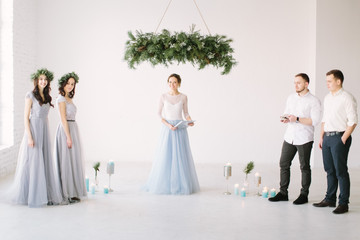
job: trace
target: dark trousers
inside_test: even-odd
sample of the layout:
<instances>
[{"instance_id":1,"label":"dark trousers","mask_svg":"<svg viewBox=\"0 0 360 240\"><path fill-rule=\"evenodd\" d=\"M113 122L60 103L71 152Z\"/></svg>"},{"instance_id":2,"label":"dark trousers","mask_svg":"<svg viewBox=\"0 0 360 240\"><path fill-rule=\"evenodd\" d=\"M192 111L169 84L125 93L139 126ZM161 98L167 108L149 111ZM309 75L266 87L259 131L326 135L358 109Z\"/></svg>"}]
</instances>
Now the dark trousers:
<instances>
[{"instance_id":1,"label":"dark trousers","mask_svg":"<svg viewBox=\"0 0 360 240\"><path fill-rule=\"evenodd\" d=\"M311 152L313 144L313 141L307 143L302 145L293 145L288 143L284 141L281 154L280 161L280 192L287 195L288 193L288 188L290 181L290 167L293 159L296 153L298 152L300 164L301 174L301 184L302 182L301 194L308 196L309 192L309 188L311 183L311 175L310 160Z\"/></svg>"},{"instance_id":2,"label":"dark trousers","mask_svg":"<svg viewBox=\"0 0 360 240\"><path fill-rule=\"evenodd\" d=\"M322 151L324 168L327 174L327 190L325 198L328 202L336 203L336 196L338 185L340 189L339 202L340 205L349 204L350 188L350 179L348 171L347 162L348 155L352 140L351 135L347 140L344 145L341 139L342 134L337 134L339 135L327 136L325 135L323 139Z\"/></svg>"}]
</instances>

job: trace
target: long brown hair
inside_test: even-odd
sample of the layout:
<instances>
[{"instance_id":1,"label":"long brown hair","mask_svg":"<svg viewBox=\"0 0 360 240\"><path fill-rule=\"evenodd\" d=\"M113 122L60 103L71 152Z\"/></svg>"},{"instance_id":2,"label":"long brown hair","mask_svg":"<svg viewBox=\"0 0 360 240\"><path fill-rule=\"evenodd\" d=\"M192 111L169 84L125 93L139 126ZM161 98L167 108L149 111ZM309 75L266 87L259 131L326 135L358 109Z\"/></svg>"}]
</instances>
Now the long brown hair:
<instances>
[{"instance_id":1,"label":"long brown hair","mask_svg":"<svg viewBox=\"0 0 360 240\"><path fill-rule=\"evenodd\" d=\"M40 105L41 106L48 103L51 104L49 105L53 107L55 106L51 103L52 99L52 98L50 94L51 89L50 84L50 82L47 78L47 84L43 91L44 97L44 101L42 98L40 94L40 91L38 85L39 79L37 78L35 78L33 82L34 82L34 88L32 92L33 92L34 96L38 101Z\"/></svg>"},{"instance_id":2,"label":"long brown hair","mask_svg":"<svg viewBox=\"0 0 360 240\"><path fill-rule=\"evenodd\" d=\"M69 93L69 98L73 98L75 94L76 83L76 79L74 79L73 77L69 77L66 81L63 81L58 89L60 94L65 97L66 94L64 88L67 84L69 80L70 79L72 78L75 80L74 83L74 87L72 91L70 92Z\"/></svg>"}]
</instances>

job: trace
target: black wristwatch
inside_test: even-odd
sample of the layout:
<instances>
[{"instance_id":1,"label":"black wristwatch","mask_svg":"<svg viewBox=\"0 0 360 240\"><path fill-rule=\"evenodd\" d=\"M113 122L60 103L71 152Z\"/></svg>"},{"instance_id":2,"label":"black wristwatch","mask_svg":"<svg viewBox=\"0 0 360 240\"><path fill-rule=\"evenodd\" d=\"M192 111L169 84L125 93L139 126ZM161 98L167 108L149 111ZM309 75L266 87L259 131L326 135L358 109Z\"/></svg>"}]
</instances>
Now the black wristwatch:
<instances>
[{"instance_id":1,"label":"black wristwatch","mask_svg":"<svg viewBox=\"0 0 360 240\"><path fill-rule=\"evenodd\" d=\"M299 123L299 117L297 117L296 120L297 123Z\"/></svg>"}]
</instances>

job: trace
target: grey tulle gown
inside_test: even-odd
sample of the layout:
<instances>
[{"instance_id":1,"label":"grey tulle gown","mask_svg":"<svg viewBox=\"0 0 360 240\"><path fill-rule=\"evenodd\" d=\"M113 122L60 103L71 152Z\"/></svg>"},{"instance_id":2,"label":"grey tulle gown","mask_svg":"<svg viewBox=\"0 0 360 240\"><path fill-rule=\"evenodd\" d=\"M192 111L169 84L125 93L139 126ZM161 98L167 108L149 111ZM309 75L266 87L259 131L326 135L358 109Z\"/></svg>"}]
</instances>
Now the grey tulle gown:
<instances>
[{"instance_id":1,"label":"grey tulle gown","mask_svg":"<svg viewBox=\"0 0 360 240\"><path fill-rule=\"evenodd\" d=\"M32 92L27 92L26 98L32 98L32 105L30 115L30 127L34 143L34 147L28 147L28 137L26 131L25 132L20 148L14 181L8 192L8 197L10 201L16 204L22 204L27 205L30 207L40 207L49 203L58 204L62 202L62 198L60 189L58 172L53 163L50 139L48 128L48 115L50 107L49 103L41 105L34 96Z\"/></svg>"},{"instance_id":2,"label":"grey tulle gown","mask_svg":"<svg viewBox=\"0 0 360 240\"><path fill-rule=\"evenodd\" d=\"M57 105L61 102L66 102L66 115L70 133L72 140L72 148L68 148L66 139L66 135L63 127L61 122L58 126L55 139L55 145L54 156L55 162L58 166L62 191L63 198L65 201L75 197L80 198L86 197L87 193L85 183L84 169L81 148L79 133L77 124L75 120L77 109L75 105L66 101L65 97L59 95L56 101Z\"/></svg>"}]
</instances>

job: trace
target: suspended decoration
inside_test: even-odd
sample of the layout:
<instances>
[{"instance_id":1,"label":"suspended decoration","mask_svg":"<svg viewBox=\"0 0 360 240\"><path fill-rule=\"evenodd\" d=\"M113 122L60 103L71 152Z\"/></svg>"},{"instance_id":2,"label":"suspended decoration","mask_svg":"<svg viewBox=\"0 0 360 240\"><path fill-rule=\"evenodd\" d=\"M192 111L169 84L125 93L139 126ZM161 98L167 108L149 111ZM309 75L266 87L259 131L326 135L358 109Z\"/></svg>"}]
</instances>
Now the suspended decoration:
<instances>
[{"instance_id":1,"label":"suspended decoration","mask_svg":"<svg viewBox=\"0 0 360 240\"><path fill-rule=\"evenodd\" d=\"M230 44L233 40L221 35L211 35L209 30L195 1L193 0L202 18L209 33L209 35L201 35L199 31L195 31L195 25L191 26L189 33L183 31L171 33L169 30L163 29L161 33L157 33L158 28L172 0L170 0L166 10L155 32L151 33L144 33L141 31L136 31L135 36L130 30L128 33L129 39L126 43L125 60L127 61L130 68L135 69L135 65L138 65L143 62L148 61L153 66L161 64L167 66L170 64L177 63L177 64L189 62L194 66L197 65L199 70L204 68L209 65L213 65L217 68L223 68L221 74L228 74L236 63L236 61L232 55L234 51Z\"/></svg>"}]
</instances>

